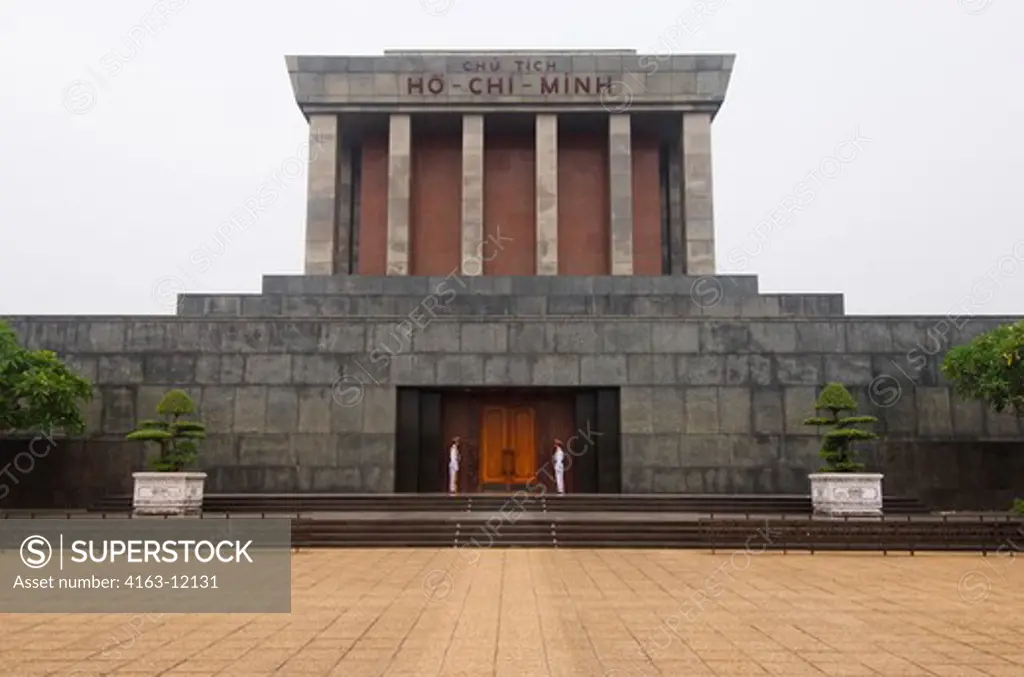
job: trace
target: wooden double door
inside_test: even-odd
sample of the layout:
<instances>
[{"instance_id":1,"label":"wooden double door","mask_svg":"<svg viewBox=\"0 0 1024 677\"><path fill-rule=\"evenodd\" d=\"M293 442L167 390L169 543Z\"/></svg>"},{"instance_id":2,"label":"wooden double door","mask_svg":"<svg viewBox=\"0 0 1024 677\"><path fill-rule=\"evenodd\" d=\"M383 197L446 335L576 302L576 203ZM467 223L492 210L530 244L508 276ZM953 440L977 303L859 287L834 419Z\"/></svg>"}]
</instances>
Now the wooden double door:
<instances>
[{"instance_id":1,"label":"wooden double door","mask_svg":"<svg viewBox=\"0 0 1024 677\"><path fill-rule=\"evenodd\" d=\"M481 419L479 472L482 488L487 489L525 485L534 481L536 472L537 450L536 408L532 406L505 406L483 405Z\"/></svg>"},{"instance_id":2,"label":"wooden double door","mask_svg":"<svg viewBox=\"0 0 1024 677\"><path fill-rule=\"evenodd\" d=\"M465 492L509 492L549 484L550 469L545 473L544 468L552 452L551 445L554 438L568 439L574 428L573 393L521 389L481 390L444 393L441 409L441 424L443 439L448 441L457 436L462 440L462 463L459 479L459 490ZM447 447L444 448L445 468L447 467Z\"/></svg>"}]
</instances>

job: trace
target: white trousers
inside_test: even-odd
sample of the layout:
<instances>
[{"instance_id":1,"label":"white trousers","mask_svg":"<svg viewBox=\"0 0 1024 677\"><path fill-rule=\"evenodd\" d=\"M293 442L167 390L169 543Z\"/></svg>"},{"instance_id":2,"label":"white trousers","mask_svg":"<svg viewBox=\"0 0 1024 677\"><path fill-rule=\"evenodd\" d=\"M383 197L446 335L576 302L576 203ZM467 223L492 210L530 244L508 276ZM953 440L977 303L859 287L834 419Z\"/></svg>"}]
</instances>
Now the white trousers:
<instances>
[{"instance_id":1,"label":"white trousers","mask_svg":"<svg viewBox=\"0 0 1024 677\"><path fill-rule=\"evenodd\" d=\"M564 466L557 463L554 467L557 490L557 494L565 494Z\"/></svg>"},{"instance_id":2,"label":"white trousers","mask_svg":"<svg viewBox=\"0 0 1024 677\"><path fill-rule=\"evenodd\" d=\"M458 478L458 466L453 466L449 465L449 492L453 494L457 492Z\"/></svg>"}]
</instances>

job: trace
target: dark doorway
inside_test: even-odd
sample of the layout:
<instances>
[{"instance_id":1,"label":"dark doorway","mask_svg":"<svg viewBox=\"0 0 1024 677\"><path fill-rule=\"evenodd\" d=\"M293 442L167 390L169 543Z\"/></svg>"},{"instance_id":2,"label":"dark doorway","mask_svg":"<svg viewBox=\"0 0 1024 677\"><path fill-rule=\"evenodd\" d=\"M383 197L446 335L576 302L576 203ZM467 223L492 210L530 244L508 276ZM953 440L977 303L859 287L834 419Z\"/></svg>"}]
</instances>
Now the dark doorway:
<instances>
[{"instance_id":1,"label":"dark doorway","mask_svg":"<svg viewBox=\"0 0 1024 677\"><path fill-rule=\"evenodd\" d=\"M462 463L459 475L459 492L505 492L528 489L553 491L555 482L551 461L554 439L562 440L568 453L566 468L566 490L571 493L618 493L621 488L621 466L619 436L619 389L509 388L399 388L396 439L396 492L429 493L447 491L447 448L456 435L462 439Z\"/></svg>"}]
</instances>

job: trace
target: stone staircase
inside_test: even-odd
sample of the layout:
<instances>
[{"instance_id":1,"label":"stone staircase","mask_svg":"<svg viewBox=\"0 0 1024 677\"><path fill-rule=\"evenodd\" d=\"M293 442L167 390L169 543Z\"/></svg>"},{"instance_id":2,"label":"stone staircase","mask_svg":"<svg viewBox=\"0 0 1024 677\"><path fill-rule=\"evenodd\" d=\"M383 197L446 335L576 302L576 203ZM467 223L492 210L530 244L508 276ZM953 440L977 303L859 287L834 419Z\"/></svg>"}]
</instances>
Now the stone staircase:
<instances>
[{"instance_id":1,"label":"stone staircase","mask_svg":"<svg viewBox=\"0 0 1024 677\"><path fill-rule=\"evenodd\" d=\"M292 541L295 548L326 548L425 547L461 549L468 564L475 561L472 550L494 548L645 548L715 550L840 551L933 551L1000 552L1024 529L1024 521L1002 514L957 519L928 515L910 515L873 519L829 519L782 515L750 516L725 515L667 519L664 514L634 513L625 519L606 512L569 515L521 513L515 516L478 512L444 517L416 518L410 514L384 517L293 518Z\"/></svg>"},{"instance_id":2,"label":"stone staircase","mask_svg":"<svg viewBox=\"0 0 1024 677\"><path fill-rule=\"evenodd\" d=\"M518 495L476 494L453 496L438 494L215 494L204 497L205 516L218 520L229 516L291 519L293 548L391 548L424 547L457 549L467 566L475 562L474 549L493 548L662 548L710 550L847 551L950 551L995 552L1024 532L1024 520L1004 514L936 515L915 499L886 497L886 518L832 519L812 516L808 495ZM130 506L130 496L112 496L93 506L91 516L124 517Z\"/></svg>"},{"instance_id":3,"label":"stone staircase","mask_svg":"<svg viewBox=\"0 0 1024 677\"><path fill-rule=\"evenodd\" d=\"M444 494L336 494L209 494L204 497L204 511L210 513L260 513L275 514L375 512L445 513L626 513L695 514L767 514L808 515L812 512L810 496L804 495L657 494L630 495L610 494L529 495L525 494L467 494L452 496ZM916 499L901 497L885 497L884 502L887 515L928 514L928 508ZM131 495L109 496L90 507L92 512L128 512L131 508Z\"/></svg>"}]
</instances>

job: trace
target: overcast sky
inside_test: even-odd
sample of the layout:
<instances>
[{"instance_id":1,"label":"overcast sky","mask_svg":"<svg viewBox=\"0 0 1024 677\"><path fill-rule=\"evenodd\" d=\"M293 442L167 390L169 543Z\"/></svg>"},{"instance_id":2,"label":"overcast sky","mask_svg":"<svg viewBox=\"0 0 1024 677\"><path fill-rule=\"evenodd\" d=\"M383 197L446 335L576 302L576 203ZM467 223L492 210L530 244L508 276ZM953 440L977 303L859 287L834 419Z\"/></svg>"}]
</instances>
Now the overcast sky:
<instances>
[{"instance_id":1,"label":"overcast sky","mask_svg":"<svg viewBox=\"0 0 1024 677\"><path fill-rule=\"evenodd\" d=\"M4 88L0 124L0 314L138 314L171 312L155 289L172 277L190 292L258 292L261 275L302 273L306 177L291 170L306 138L307 124L294 103L283 54L378 54L387 48L634 48L642 52L733 52L738 58L726 102L713 127L718 270L757 273L764 291L844 292L849 313L943 314L963 305L983 314L1024 314L1024 229L1021 216L1024 177L1023 4L1017 0L774 0L642 0L606 4L580 0L424 0L251 2L239 0L105 0L101 3L7 0L0 4L0 72ZM201 273L189 256L204 246L221 251L214 238L220 224L267 181L278 181L280 198ZM795 202L802 206L785 222L779 208ZM149 19L163 5L165 21Z\"/></svg>"}]
</instances>

